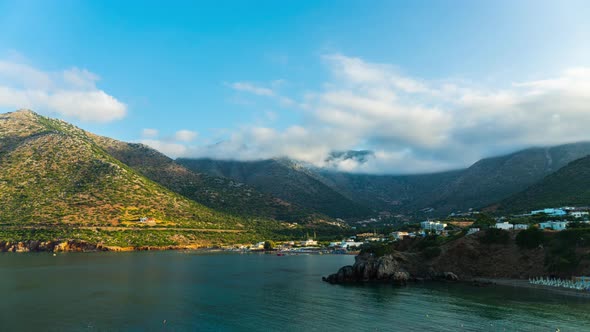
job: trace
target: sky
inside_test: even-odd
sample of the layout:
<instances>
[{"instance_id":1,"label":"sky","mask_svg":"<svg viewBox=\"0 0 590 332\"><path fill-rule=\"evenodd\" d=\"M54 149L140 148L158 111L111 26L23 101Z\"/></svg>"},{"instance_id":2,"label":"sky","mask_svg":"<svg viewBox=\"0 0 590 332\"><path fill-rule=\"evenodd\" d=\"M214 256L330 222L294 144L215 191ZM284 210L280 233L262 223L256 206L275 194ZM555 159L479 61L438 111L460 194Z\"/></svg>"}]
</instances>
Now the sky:
<instances>
[{"instance_id":1,"label":"sky","mask_svg":"<svg viewBox=\"0 0 590 332\"><path fill-rule=\"evenodd\" d=\"M0 113L26 108L48 116L60 118L92 132L125 141L145 143L173 158L180 157L249 160L284 157L343 171L382 174L403 174L432 172L466 167L480 159L531 147L590 140L590 1L439 1L306 1L54 1L0 0ZM362 160L329 158L332 152L369 149L372 153Z\"/></svg>"}]
</instances>

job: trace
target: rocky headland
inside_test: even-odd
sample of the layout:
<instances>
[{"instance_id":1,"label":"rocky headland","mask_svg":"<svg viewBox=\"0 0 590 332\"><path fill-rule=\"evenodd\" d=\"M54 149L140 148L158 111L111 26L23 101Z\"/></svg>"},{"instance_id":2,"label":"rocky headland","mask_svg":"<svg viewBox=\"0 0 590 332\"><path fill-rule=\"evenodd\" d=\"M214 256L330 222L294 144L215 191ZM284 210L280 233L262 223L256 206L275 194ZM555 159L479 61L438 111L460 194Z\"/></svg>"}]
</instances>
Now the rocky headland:
<instances>
[{"instance_id":1,"label":"rocky headland","mask_svg":"<svg viewBox=\"0 0 590 332\"><path fill-rule=\"evenodd\" d=\"M550 276L564 278L590 274L590 244L585 240L590 234L587 230L570 230L559 232L545 232L536 244L526 240L528 234L539 234L534 231L527 232L517 240L519 232L510 232L495 230L489 230L466 236L462 235L450 237L434 237L407 239L385 245L377 244L366 248L356 257L353 265L343 267L335 273L323 278L327 282L337 284L343 283L384 282L402 284L412 281L440 280L457 281L471 281L484 278L499 279L519 279L523 280L543 276Z\"/></svg>"}]
</instances>

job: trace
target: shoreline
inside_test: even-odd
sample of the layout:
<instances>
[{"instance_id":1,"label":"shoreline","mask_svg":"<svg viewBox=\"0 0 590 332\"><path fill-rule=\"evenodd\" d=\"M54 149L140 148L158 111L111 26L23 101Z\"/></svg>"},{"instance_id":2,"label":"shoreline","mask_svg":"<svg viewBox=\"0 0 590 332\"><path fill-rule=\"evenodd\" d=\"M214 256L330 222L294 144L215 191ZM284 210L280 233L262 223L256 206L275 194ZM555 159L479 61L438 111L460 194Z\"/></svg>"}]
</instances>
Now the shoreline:
<instances>
[{"instance_id":1,"label":"shoreline","mask_svg":"<svg viewBox=\"0 0 590 332\"><path fill-rule=\"evenodd\" d=\"M528 280L520 279L498 278L489 278L480 277L463 281L474 286L498 286L525 289L532 289L545 291L566 296L572 296L580 298L590 299L590 292L566 288L546 286L542 285L531 284Z\"/></svg>"},{"instance_id":2,"label":"shoreline","mask_svg":"<svg viewBox=\"0 0 590 332\"><path fill-rule=\"evenodd\" d=\"M138 246L123 246L107 245L100 243L97 244L79 240L64 240L60 241L0 241L0 253L38 253L45 252L49 253L82 252L124 252L147 251L187 251L210 252L247 253L261 253L283 255L335 254L324 251L320 249L313 251L289 251L254 249L246 250L234 249L241 244L227 245L208 245L203 243L183 244L177 244L161 246L142 245ZM336 253L339 255L356 255L356 252L348 253Z\"/></svg>"}]
</instances>

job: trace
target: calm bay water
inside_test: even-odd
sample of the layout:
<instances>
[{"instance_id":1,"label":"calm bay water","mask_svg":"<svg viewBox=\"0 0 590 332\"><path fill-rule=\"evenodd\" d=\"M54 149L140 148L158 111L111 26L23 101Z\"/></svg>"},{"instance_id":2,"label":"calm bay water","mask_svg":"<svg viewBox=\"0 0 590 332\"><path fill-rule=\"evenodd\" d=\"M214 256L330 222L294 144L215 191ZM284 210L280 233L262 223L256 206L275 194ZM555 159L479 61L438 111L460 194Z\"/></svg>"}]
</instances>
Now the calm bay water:
<instances>
[{"instance_id":1,"label":"calm bay water","mask_svg":"<svg viewBox=\"0 0 590 332\"><path fill-rule=\"evenodd\" d=\"M353 256L292 256L221 254L206 254L191 252L136 252L132 253L77 253L59 254L55 257L50 254L0 254L0 330L82 331L136 330L175 331L259 331L343 330L400 331L519 331L590 331L590 300L557 296L540 290L524 290L502 287L476 287L454 284L427 284L398 287L383 285L337 286L322 282L320 278L353 261Z\"/></svg>"}]
</instances>

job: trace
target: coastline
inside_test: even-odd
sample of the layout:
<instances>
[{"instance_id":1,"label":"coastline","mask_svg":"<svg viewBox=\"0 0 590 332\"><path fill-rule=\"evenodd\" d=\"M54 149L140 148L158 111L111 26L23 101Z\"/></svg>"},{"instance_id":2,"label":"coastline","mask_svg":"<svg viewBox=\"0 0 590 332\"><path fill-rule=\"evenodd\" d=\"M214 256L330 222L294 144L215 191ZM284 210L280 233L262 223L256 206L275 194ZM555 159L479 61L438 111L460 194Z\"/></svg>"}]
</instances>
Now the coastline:
<instances>
[{"instance_id":1,"label":"coastline","mask_svg":"<svg viewBox=\"0 0 590 332\"><path fill-rule=\"evenodd\" d=\"M472 285L483 286L498 286L525 289L532 289L545 291L566 296L572 296L580 298L590 299L590 292L572 289L531 284L528 280L520 279L498 278L487 278L479 277L464 281L464 282Z\"/></svg>"},{"instance_id":2,"label":"coastline","mask_svg":"<svg viewBox=\"0 0 590 332\"><path fill-rule=\"evenodd\" d=\"M162 246L114 246L90 243L85 241L75 240L69 240L67 241L20 241L16 242L6 241L0 241L0 253L16 253L39 252L120 252L143 251L185 250L220 250L219 248L215 248L201 244L172 245Z\"/></svg>"}]
</instances>

